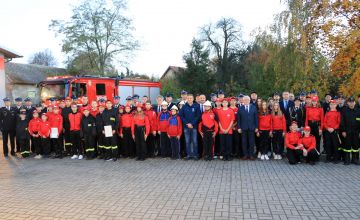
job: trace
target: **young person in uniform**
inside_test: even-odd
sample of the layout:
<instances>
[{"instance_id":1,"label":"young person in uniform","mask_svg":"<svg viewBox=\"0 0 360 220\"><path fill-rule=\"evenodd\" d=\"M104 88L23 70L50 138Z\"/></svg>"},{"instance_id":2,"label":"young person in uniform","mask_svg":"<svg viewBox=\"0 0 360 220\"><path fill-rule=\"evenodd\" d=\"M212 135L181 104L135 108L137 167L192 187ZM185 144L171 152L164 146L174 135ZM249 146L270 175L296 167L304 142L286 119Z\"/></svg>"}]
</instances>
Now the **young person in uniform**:
<instances>
[{"instance_id":1,"label":"young person in uniform","mask_svg":"<svg viewBox=\"0 0 360 220\"><path fill-rule=\"evenodd\" d=\"M123 115L121 117L119 134L122 139L123 153L123 157L128 158L126 157L134 158L135 156L135 145L134 140L132 137L132 133L131 128L133 123L134 117L134 116L131 111L132 107L129 103L125 105L125 111Z\"/></svg>"},{"instance_id":2,"label":"young person in uniform","mask_svg":"<svg viewBox=\"0 0 360 220\"><path fill-rule=\"evenodd\" d=\"M219 130L220 144L221 157L222 155L224 161L228 161L231 160L232 141L232 137L233 131L232 127L235 120L235 114L233 110L228 107L229 101L229 99L225 98L222 103L223 108L222 109L218 111Z\"/></svg>"},{"instance_id":3,"label":"young person in uniform","mask_svg":"<svg viewBox=\"0 0 360 220\"><path fill-rule=\"evenodd\" d=\"M63 118L60 112L59 106L55 105L54 107L53 105L53 111L52 113L48 113L49 119L48 119L52 130L53 129L57 129L57 137L52 137L50 138L51 148L55 153L54 159L55 158L62 158L63 156L63 151L64 151L62 143L61 145L62 138L63 122Z\"/></svg>"},{"instance_id":4,"label":"young person in uniform","mask_svg":"<svg viewBox=\"0 0 360 220\"><path fill-rule=\"evenodd\" d=\"M19 118L17 119L16 126L16 139L17 147L23 158L25 158L29 156L30 154L30 136L28 131L28 127L29 121L27 118L27 113L25 108L21 108L19 111Z\"/></svg>"},{"instance_id":5,"label":"young person in uniform","mask_svg":"<svg viewBox=\"0 0 360 220\"><path fill-rule=\"evenodd\" d=\"M28 130L31 137L31 141L33 146L33 151L35 154L37 151L39 156L41 153L41 146L39 132L41 119L39 117L39 112L36 110L34 110L32 115L32 119L29 121Z\"/></svg>"},{"instance_id":6,"label":"young person in uniform","mask_svg":"<svg viewBox=\"0 0 360 220\"><path fill-rule=\"evenodd\" d=\"M71 107L72 100L70 97L66 97L65 100L65 106L62 110L61 114L63 118L63 132L65 151L65 155L67 156L71 155L72 151L72 142L70 138L70 129L69 114L72 112Z\"/></svg>"},{"instance_id":7,"label":"young person in uniform","mask_svg":"<svg viewBox=\"0 0 360 220\"><path fill-rule=\"evenodd\" d=\"M303 148L302 146L298 146L299 141L301 137L301 133L298 130L298 126L296 121L293 121L290 127L290 131L285 135L285 146L287 149L287 156L288 160L291 165L295 165L300 162L301 156L303 152Z\"/></svg>"},{"instance_id":8,"label":"young person in uniform","mask_svg":"<svg viewBox=\"0 0 360 220\"><path fill-rule=\"evenodd\" d=\"M273 158L276 160L281 160L282 158L283 149L284 141L284 137L286 133L286 119L281 110L278 102L273 103L272 120L272 136L273 154Z\"/></svg>"},{"instance_id":9,"label":"young person in uniform","mask_svg":"<svg viewBox=\"0 0 360 220\"><path fill-rule=\"evenodd\" d=\"M268 152L270 148L270 138L272 135L272 114L269 112L267 103L264 99L264 102L263 100L259 109L258 121L259 125L259 132L258 130L257 135L259 138L259 151L261 154L260 160L269 160Z\"/></svg>"},{"instance_id":10,"label":"young person in uniform","mask_svg":"<svg viewBox=\"0 0 360 220\"><path fill-rule=\"evenodd\" d=\"M40 144L41 148L37 153L36 151L37 156L35 156L35 159L47 158L50 154L51 147L50 144L50 139L51 127L49 122L47 113L42 113L41 116L41 120L39 126L39 132L38 132L40 139Z\"/></svg>"},{"instance_id":11,"label":"young person in uniform","mask_svg":"<svg viewBox=\"0 0 360 220\"><path fill-rule=\"evenodd\" d=\"M146 140L147 148L147 156L150 157L154 157L155 155L155 143L157 127L157 117L156 113L152 108L152 106L150 100L147 100L145 104L145 115L148 117L150 125L150 133Z\"/></svg>"},{"instance_id":12,"label":"young person in uniform","mask_svg":"<svg viewBox=\"0 0 360 220\"><path fill-rule=\"evenodd\" d=\"M74 101L71 105L71 109L72 111L68 116L69 121L70 125L70 139L72 143L71 145L72 147L72 151L73 157L72 155L71 159L77 159L82 160L83 158L83 151L80 139L80 127L82 115L78 110L78 106Z\"/></svg>"},{"instance_id":13,"label":"young person in uniform","mask_svg":"<svg viewBox=\"0 0 360 220\"><path fill-rule=\"evenodd\" d=\"M314 165L317 160L318 160L319 156L319 154L317 150L316 149L316 140L314 136L310 134L311 130L312 129L308 126L307 126L303 128L304 132L304 136L299 139L298 143L297 147L301 147L298 149L302 150L302 155L300 155L300 159L302 156L306 161L308 163L312 165Z\"/></svg>"},{"instance_id":14,"label":"young person in uniform","mask_svg":"<svg viewBox=\"0 0 360 220\"><path fill-rule=\"evenodd\" d=\"M147 153L146 144L146 140L149 135L150 131L150 125L148 117L145 114L143 108L143 104L139 102L136 105L136 112L133 117L133 122L131 127L132 135L133 138L135 142L136 148L136 153L137 157L136 160L140 161L144 161L146 158Z\"/></svg>"},{"instance_id":15,"label":"young person in uniform","mask_svg":"<svg viewBox=\"0 0 360 220\"><path fill-rule=\"evenodd\" d=\"M320 143L322 132L323 126L324 112L322 107L320 106L318 96L312 96L311 99L311 106L306 108L306 113L305 126L309 126L311 129L311 134L315 136L316 140L316 147L319 152L320 152Z\"/></svg>"},{"instance_id":16,"label":"young person in uniform","mask_svg":"<svg viewBox=\"0 0 360 220\"><path fill-rule=\"evenodd\" d=\"M95 150L96 144L95 140L96 134L96 120L90 113L91 108L92 107L88 106L83 108L83 114L81 122L80 131L80 137L83 142L84 149L86 157L87 160L92 159L95 157Z\"/></svg>"},{"instance_id":17,"label":"young person in uniform","mask_svg":"<svg viewBox=\"0 0 360 220\"><path fill-rule=\"evenodd\" d=\"M99 102L99 106L98 109L99 111L95 118L96 131L97 135L96 134L97 140L97 150L98 158L100 159L104 159L105 155L105 144L104 139L105 137L103 132L104 130L104 125L102 115L105 109L105 103L101 102Z\"/></svg>"},{"instance_id":18,"label":"young person in uniform","mask_svg":"<svg viewBox=\"0 0 360 220\"><path fill-rule=\"evenodd\" d=\"M105 160L110 161L116 161L118 156L118 150L116 133L118 129L119 124L116 110L112 108L113 103L109 100L107 100L106 103L106 108L103 113L102 115L102 119L104 124L104 132L105 136L104 140L105 144ZM107 137L105 133L105 126L111 126L112 133L111 136Z\"/></svg>"},{"instance_id":19,"label":"young person in uniform","mask_svg":"<svg viewBox=\"0 0 360 220\"><path fill-rule=\"evenodd\" d=\"M325 144L326 154L326 162L330 162L331 161L338 164L339 156L338 150L339 146L339 129L341 121L341 116L340 112L337 111L337 104L336 100L331 100L329 104L329 111L325 114L324 121L324 139L328 140L323 144Z\"/></svg>"},{"instance_id":20,"label":"young person in uniform","mask_svg":"<svg viewBox=\"0 0 360 220\"><path fill-rule=\"evenodd\" d=\"M175 104L171 109L171 115L169 119L168 120L169 125L168 127L167 134L169 138L170 142L171 150L171 158L174 159L180 159L180 136L181 138L183 128L182 127L182 123L181 119L178 115L178 109Z\"/></svg>"},{"instance_id":21,"label":"young person in uniform","mask_svg":"<svg viewBox=\"0 0 360 220\"><path fill-rule=\"evenodd\" d=\"M167 132L169 124L168 119L170 118L170 114L167 109L168 107L168 103L165 101L164 100L161 104L162 111L159 113L158 114L158 118L157 122L158 126L158 133L160 136L160 153L161 157L169 157L171 154L170 141L168 137Z\"/></svg>"}]
</instances>

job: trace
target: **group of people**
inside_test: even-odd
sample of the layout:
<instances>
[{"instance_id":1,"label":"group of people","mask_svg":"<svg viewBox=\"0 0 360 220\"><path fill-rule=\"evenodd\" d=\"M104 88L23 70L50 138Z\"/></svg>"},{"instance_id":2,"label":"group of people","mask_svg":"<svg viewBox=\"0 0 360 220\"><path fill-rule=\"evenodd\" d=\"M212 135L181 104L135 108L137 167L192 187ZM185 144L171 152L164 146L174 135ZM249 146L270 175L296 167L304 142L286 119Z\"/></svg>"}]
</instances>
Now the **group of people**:
<instances>
[{"instance_id":1,"label":"group of people","mask_svg":"<svg viewBox=\"0 0 360 220\"><path fill-rule=\"evenodd\" d=\"M181 91L181 98L175 102L171 93L167 93L165 97L159 95L153 105L147 96L140 97L136 95L127 97L125 105L120 105L120 96L115 96L113 101L101 99L89 101L87 95L80 98L68 97L59 100L52 98L33 107L31 98L15 98L15 106L9 98L3 98L5 106L0 109L0 128L2 132L4 157L8 157L8 139L11 147L10 155L14 156L19 153L25 158L35 154L35 159L48 158L62 158L69 155L73 159L92 159L97 158L114 161L121 157L128 157L140 160L157 156L175 159L197 160L201 158L208 161L217 158L227 161L236 158L244 160L267 160L271 159L279 160L286 156L290 164L305 162L314 165L322 153L326 154L325 161L337 163L343 161L344 165L359 164L360 122L360 95L356 101L353 96L346 99L342 95L333 97L328 93L321 103L315 89L308 93L302 92L296 97L290 92L275 93L267 99L260 99L255 91L248 95L225 97L223 90L210 94L209 101L204 94L193 95L185 91Z\"/></svg>"}]
</instances>

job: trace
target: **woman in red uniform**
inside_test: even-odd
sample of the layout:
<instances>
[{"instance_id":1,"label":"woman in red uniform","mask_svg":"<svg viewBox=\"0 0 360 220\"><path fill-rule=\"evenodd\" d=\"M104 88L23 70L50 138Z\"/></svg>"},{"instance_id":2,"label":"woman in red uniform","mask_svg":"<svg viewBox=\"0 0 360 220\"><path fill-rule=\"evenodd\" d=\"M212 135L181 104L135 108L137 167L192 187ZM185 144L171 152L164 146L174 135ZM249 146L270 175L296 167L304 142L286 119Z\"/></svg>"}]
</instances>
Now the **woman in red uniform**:
<instances>
[{"instance_id":1,"label":"woman in red uniform","mask_svg":"<svg viewBox=\"0 0 360 220\"><path fill-rule=\"evenodd\" d=\"M235 119L232 128L233 132L232 137L232 155L236 157L239 157L240 155L240 150L239 152L240 146L239 147L240 138L240 134L236 131L238 131L237 120L238 107L235 105L237 105L237 101L236 97L231 97L230 100L230 106L229 108L233 110L235 115Z\"/></svg>"},{"instance_id":2,"label":"woman in red uniform","mask_svg":"<svg viewBox=\"0 0 360 220\"><path fill-rule=\"evenodd\" d=\"M38 155L40 155L41 151L41 146L39 134L39 131L41 119L39 117L39 112L36 110L34 110L32 115L33 117L30 121L28 127L29 134L30 134L33 147L35 153ZM39 157L41 156L37 156Z\"/></svg>"},{"instance_id":3,"label":"woman in red uniform","mask_svg":"<svg viewBox=\"0 0 360 220\"><path fill-rule=\"evenodd\" d=\"M261 104L259 111L258 119L259 123L257 135L259 138L259 147L260 147L259 151L261 154L260 160L269 160L269 158L267 154L270 146L270 138L272 134L272 116L269 111L267 103L264 99Z\"/></svg>"},{"instance_id":4,"label":"woman in red uniform","mask_svg":"<svg viewBox=\"0 0 360 220\"><path fill-rule=\"evenodd\" d=\"M220 142L219 133L217 133L215 137L214 152L214 158L217 158L215 157L220 156ZM222 109L222 99L220 98L216 98L215 103L215 107L211 110L213 111L215 115L215 119L218 120L218 111Z\"/></svg>"},{"instance_id":5,"label":"woman in red uniform","mask_svg":"<svg viewBox=\"0 0 360 220\"><path fill-rule=\"evenodd\" d=\"M218 118L220 131L219 130L220 144L220 151L224 161L228 161L231 160L230 153L231 155L232 143L232 132L233 134L232 126L234 122L235 118L235 115L233 110L228 107L229 101L229 99L225 98L222 103L223 107L223 108L217 111Z\"/></svg>"},{"instance_id":6,"label":"woman in red uniform","mask_svg":"<svg viewBox=\"0 0 360 220\"><path fill-rule=\"evenodd\" d=\"M134 115L132 126L131 125L132 136L135 141L136 147L137 160L141 161L145 160L147 152L146 145L146 140L150 132L150 125L148 117L144 114L143 107L142 103L137 103L136 106L136 112Z\"/></svg>"},{"instance_id":7,"label":"woman in red uniform","mask_svg":"<svg viewBox=\"0 0 360 220\"><path fill-rule=\"evenodd\" d=\"M311 130L312 129L308 126L305 126L304 131L304 136L300 138L300 139L298 142L298 147L301 147L298 149L302 150L303 155L306 161L307 162L312 165L314 165L317 160L318 160L319 154L317 150L316 149L316 140L314 136L310 134Z\"/></svg>"},{"instance_id":8,"label":"woman in red uniform","mask_svg":"<svg viewBox=\"0 0 360 220\"><path fill-rule=\"evenodd\" d=\"M148 156L150 157L154 157L155 153L155 142L157 127L157 117L156 113L152 108L152 106L150 100L148 100L145 104L145 115L148 117L150 125L150 133L146 141L147 145Z\"/></svg>"},{"instance_id":9,"label":"woman in red uniform","mask_svg":"<svg viewBox=\"0 0 360 220\"><path fill-rule=\"evenodd\" d=\"M50 152L50 139L51 127L49 122L48 121L48 117L47 113L42 113L41 117L41 121L39 125L39 132L38 132L40 139L41 150L40 152L36 152L37 154L36 159L40 159L42 158L41 154L46 158L49 156Z\"/></svg>"},{"instance_id":10,"label":"woman in red uniform","mask_svg":"<svg viewBox=\"0 0 360 220\"><path fill-rule=\"evenodd\" d=\"M324 137L327 141L325 142L326 152L326 162L333 161L334 163L338 163L339 155L339 153L338 148L340 144L339 141L339 129L341 120L341 116L340 112L337 111L337 104L336 100L331 100L330 103L330 111L329 111L325 114L324 121Z\"/></svg>"},{"instance_id":11,"label":"woman in red uniform","mask_svg":"<svg viewBox=\"0 0 360 220\"><path fill-rule=\"evenodd\" d=\"M72 151L73 155L70 159L77 159L82 160L83 158L83 151L82 146L80 140L80 127L82 115L83 114L78 111L78 105L74 102L71 104L71 108L72 112L68 115L68 117L70 124L70 137L72 144Z\"/></svg>"},{"instance_id":12,"label":"woman in red uniform","mask_svg":"<svg viewBox=\"0 0 360 220\"><path fill-rule=\"evenodd\" d=\"M301 133L299 132L298 131L298 126L296 121L293 121L290 127L290 131L285 135L285 145L287 149L287 157L291 165L294 165L300 162L300 154L301 156L303 152L301 146L298 146L299 141L301 137Z\"/></svg>"},{"instance_id":13,"label":"woman in red uniform","mask_svg":"<svg viewBox=\"0 0 360 220\"><path fill-rule=\"evenodd\" d=\"M282 155L283 149L284 137L287 129L286 128L286 120L285 116L282 112L281 110L278 102L274 102L272 109L272 136L273 154L273 158L277 160L281 160L282 158L281 153Z\"/></svg>"},{"instance_id":14,"label":"woman in red uniform","mask_svg":"<svg viewBox=\"0 0 360 220\"><path fill-rule=\"evenodd\" d=\"M320 143L322 132L323 126L323 122L324 114L323 109L320 105L319 103L318 96L312 96L311 99L311 105L308 107L306 107L306 113L305 126L309 126L311 129L311 134L315 136L316 140L316 147L319 152L320 150Z\"/></svg>"},{"instance_id":15,"label":"woman in red uniform","mask_svg":"<svg viewBox=\"0 0 360 220\"><path fill-rule=\"evenodd\" d=\"M120 128L119 134L122 139L123 153L124 158L130 157L131 158L135 157L135 150L134 141L132 137L132 132L131 130L133 122L133 115L131 111L131 106L128 102L125 106L125 111L123 115L121 116L119 124L120 124L119 128Z\"/></svg>"},{"instance_id":16,"label":"woman in red uniform","mask_svg":"<svg viewBox=\"0 0 360 220\"><path fill-rule=\"evenodd\" d=\"M204 160L209 161L213 159L214 146L214 142L216 134L218 131L218 124L215 119L215 115L211 109L211 103L207 100L204 104L205 111L202 115L201 120L198 127L199 133L201 134L204 148Z\"/></svg>"}]
</instances>

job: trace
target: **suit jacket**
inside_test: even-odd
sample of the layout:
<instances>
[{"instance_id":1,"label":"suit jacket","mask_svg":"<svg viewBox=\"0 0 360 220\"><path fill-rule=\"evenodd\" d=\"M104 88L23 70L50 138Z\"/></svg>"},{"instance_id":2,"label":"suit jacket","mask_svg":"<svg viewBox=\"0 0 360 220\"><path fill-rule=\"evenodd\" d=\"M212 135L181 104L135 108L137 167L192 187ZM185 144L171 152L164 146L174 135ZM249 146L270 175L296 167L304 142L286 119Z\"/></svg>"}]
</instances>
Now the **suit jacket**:
<instances>
[{"instance_id":1,"label":"suit jacket","mask_svg":"<svg viewBox=\"0 0 360 220\"><path fill-rule=\"evenodd\" d=\"M284 100L280 100L279 103L280 108L283 113L285 116L287 123L287 128L291 123L290 109L294 107L294 105L295 105L293 101L289 100L288 101L287 107L285 108L284 104Z\"/></svg>"},{"instance_id":2,"label":"suit jacket","mask_svg":"<svg viewBox=\"0 0 360 220\"><path fill-rule=\"evenodd\" d=\"M160 105L160 110L159 112L158 110L159 105L158 104L154 104L153 106L153 110L156 112L157 116L160 111L161 112L161 107Z\"/></svg>"},{"instance_id":3,"label":"suit jacket","mask_svg":"<svg viewBox=\"0 0 360 220\"><path fill-rule=\"evenodd\" d=\"M237 123L239 128L246 131L246 130L250 130L253 131L258 128L258 114L257 109L254 104L250 104L249 107L249 112L247 111L246 110L244 105L240 106L238 110L237 117Z\"/></svg>"}]
</instances>

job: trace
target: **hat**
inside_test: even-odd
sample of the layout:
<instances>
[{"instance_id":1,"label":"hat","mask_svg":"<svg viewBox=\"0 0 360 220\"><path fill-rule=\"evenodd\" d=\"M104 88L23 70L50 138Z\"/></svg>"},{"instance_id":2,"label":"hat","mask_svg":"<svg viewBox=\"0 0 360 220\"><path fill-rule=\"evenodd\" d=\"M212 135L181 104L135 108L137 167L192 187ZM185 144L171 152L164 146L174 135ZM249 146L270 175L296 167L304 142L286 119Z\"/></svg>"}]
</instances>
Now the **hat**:
<instances>
[{"instance_id":1,"label":"hat","mask_svg":"<svg viewBox=\"0 0 360 220\"><path fill-rule=\"evenodd\" d=\"M171 110L175 110L178 111L178 109L176 105L173 105L171 108Z\"/></svg>"},{"instance_id":2,"label":"hat","mask_svg":"<svg viewBox=\"0 0 360 220\"><path fill-rule=\"evenodd\" d=\"M306 96L306 92L302 91L301 91L299 95L302 96Z\"/></svg>"},{"instance_id":3,"label":"hat","mask_svg":"<svg viewBox=\"0 0 360 220\"><path fill-rule=\"evenodd\" d=\"M51 97L49 100L52 102L56 101L56 98L55 97Z\"/></svg>"},{"instance_id":4,"label":"hat","mask_svg":"<svg viewBox=\"0 0 360 220\"><path fill-rule=\"evenodd\" d=\"M207 100L203 105L204 106L210 106L211 108L211 102Z\"/></svg>"},{"instance_id":5,"label":"hat","mask_svg":"<svg viewBox=\"0 0 360 220\"><path fill-rule=\"evenodd\" d=\"M129 96L126 98L126 101L130 101L133 100L133 97Z\"/></svg>"},{"instance_id":6,"label":"hat","mask_svg":"<svg viewBox=\"0 0 360 220\"><path fill-rule=\"evenodd\" d=\"M181 93L181 95L188 94L188 92L184 90L182 90Z\"/></svg>"},{"instance_id":7,"label":"hat","mask_svg":"<svg viewBox=\"0 0 360 220\"><path fill-rule=\"evenodd\" d=\"M135 94L131 97L134 99L139 99L139 95Z\"/></svg>"},{"instance_id":8,"label":"hat","mask_svg":"<svg viewBox=\"0 0 360 220\"><path fill-rule=\"evenodd\" d=\"M232 99L236 100L236 98L237 97L233 96L228 98L231 100L234 100Z\"/></svg>"},{"instance_id":9,"label":"hat","mask_svg":"<svg viewBox=\"0 0 360 220\"><path fill-rule=\"evenodd\" d=\"M221 100L223 101L221 102L227 101L225 102L230 102L230 98L225 98Z\"/></svg>"},{"instance_id":10,"label":"hat","mask_svg":"<svg viewBox=\"0 0 360 220\"><path fill-rule=\"evenodd\" d=\"M33 100L29 97L27 97L23 100L26 102L32 101Z\"/></svg>"},{"instance_id":11,"label":"hat","mask_svg":"<svg viewBox=\"0 0 360 220\"><path fill-rule=\"evenodd\" d=\"M319 100L318 96L312 96L311 99L311 101L317 102Z\"/></svg>"},{"instance_id":12,"label":"hat","mask_svg":"<svg viewBox=\"0 0 360 220\"><path fill-rule=\"evenodd\" d=\"M173 94L171 93L166 93L166 97L173 97Z\"/></svg>"},{"instance_id":13,"label":"hat","mask_svg":"<svg viewBox=\"0 0 360 220\"><path fill-rule=\"evenodd\" d=\"M164 105L168 106L168 103L165 101L164 101L160 104L163 106Z\"/></svg>"},{"instance_id":14,"label":"hat","mask_svg":"<svg viewBox=\"0 0 360 220\"><path fill-rule=\"evenodd\" d=\"M210 97L218 96L214 93L212 93L211 92Z\"/></svg>"},{"instance_id":15,"label":"hat","mask_svg":"<svg viewBox=\"0 0 360 220\"><path fill-rule=\"evenodd\" d=\"M125 107L126 106L120 105L119 109L124 109Z\"/></svg>"},{"instance_id":16,"label":"hat","mask_svg":"<svg viewBox=\"0 0 360 220\"><path fill-rule=\"evenodd\" d=\"M218 94L224 94L224 91L220 89L218 90Z\"/></svg>"},{"instance_id":17,"label":"hat","mask_svg":"<svg viewBox=\"0 0 360 220\"><path fill-rule=\"evenodd\" d=\"M331 99L333 100L330 100L330 104L337 104L337 101L335 99Z\"/></svg>"},{"instance_id":18,"label":"hat","mask_svg":"<svg viewBox=\"0 0 360 220\"><path fill-rule=\"evenodd\" d=\"M353 96L352 96L348 98L347 102L355 102L355 100Z\"/></svg>"},{"instance_id":19,"label":"hat","mask_svg":"<svg viewBox=\"0 0 360 220\"><path fill-rule=\"evenodd\" d=\"M101 98L97 101L100 103L105 103L106 100L103 98Z\"/></svg>"},{"instance_id":20,"label":"hat","mask_svg":"<svg viewBox=\"0 0 360 220\"><path fill-rule=\"evenodd\" d=\"M43 106L40 104L36 104L35 106L36 108L41 107Z\"/></svg>"},{"instance_id":21,"label":"hat","mask_svg":"<svg viewBox=\"0 0 360 220\"><path fill-rule=\"evenodd\" d=\"M179 105L185 105L185 102L183 100L179 102Z\"/></svg>"},{"instance_id":22,"label":"hat","mask_svg":"<svg viewBox=\"0 0 360 220\"><path fill-rule=\"evenodd\" d=\"M317 90L316 89L312 89L310 93L313 94L317 94Z\"/></svg>"},{"instance_id":23,"label":"hat","mask_svg":"<svg viewBox=\"0 0 360 220\"><path fill-rule=\"evenodd\" d=\"M294 100L295 101L301 101L300 97L298 96L296 96Z\"/></svg>"},{"instance_id":24,"label":"hat","mask_svg":"<svg viewBox=\"0 0 360 220\"><path fill-rule=\"evenodd\" d=\"M311 128L309 126L305 126L303 130L306 131L311 131Z\"/></svg>"},{"instance_id":25,"label":"hat","mask_svg":"<svg viewBox=\"0 0 360 220\"><path fill-rule=\"evenodd\" d=\"M120 99L120 96L114 96L114 99Z\"/></svg>"},{"instance_id":26,"label":"hat","mask_svg":"<svg viewBox=\"0 0 360 220\"><path fill-rule=\"evenodd\" d=\"M238 98L243 98L244 96L241 92L238 96Z\"/></svg>"},{"instance_id":27,"label":"hat","mask_svg":"<svg viewBox=\"0 0 360 220\"><path fill-rule=\"evenodd\" d=\"M14 100L17 102L22 102L22 98L20 97L18 97Z\"/></svg>"},{"instance_id":28,"label":"hat","mask_svg":"<svg viewBox=\"0 0 360 220\"><path fill-rule=\"evenodd\" d=\"M5 102L9 102L10 100L11 99L7 97L2 100Z\"/></svg>"},{"instance_id":29,"label":"hat","mask_svg":"<svg viewBox=\"0 0 360 220\"><path fill-rule=\"evenodd\" d=\"M274 91L273 96L280 96L280 93L279 92L275 92Z\"/></svg>"},{"instance_id":30,"label":"hat","mask_svg":"<svg viewBox=\"0 0 360 220\"><path fill-rule=\"evenodd\" d=\"M65 97L66 102L67 101L71 101L72 100L71 97Z\"/></svg>"}]
</instances>

